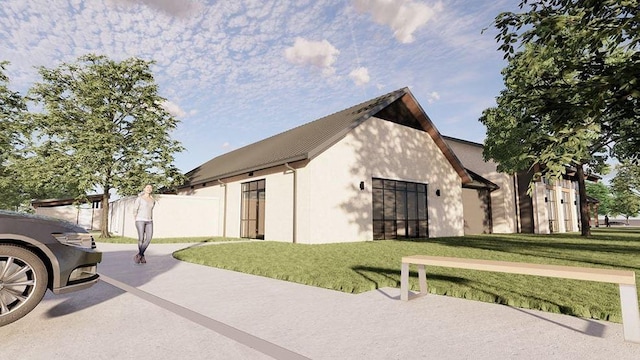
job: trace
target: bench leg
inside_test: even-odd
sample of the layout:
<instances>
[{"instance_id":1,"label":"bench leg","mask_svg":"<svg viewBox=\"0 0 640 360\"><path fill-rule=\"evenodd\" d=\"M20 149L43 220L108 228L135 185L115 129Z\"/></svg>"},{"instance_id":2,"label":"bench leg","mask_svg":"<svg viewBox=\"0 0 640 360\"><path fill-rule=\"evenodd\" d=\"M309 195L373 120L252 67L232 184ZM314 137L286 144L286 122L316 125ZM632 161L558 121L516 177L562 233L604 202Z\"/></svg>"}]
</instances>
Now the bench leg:
<instances>
[{"instance_id":1,"label":"bench leg","mask_svg":"<svg viewBox=\"0 0 640 360\"><path fill-rule=\"evenodd\" d=\"M408 294L409 288L408 290L409 270L409 263L402 263L401 268L401 293L400 297L402 301L408 301Z\"/></svg>"},{"instance_id":2,"label":"bench leg","mask_svg":"<svg viewBox=\"0 0 640 360\"><path fill-rule=\"evenodd\" d=\"M638 301L637 290L635 285L619 284L621 304L624 337L626 341L640 343L640 315Z\"/></svg>"},{"instance_id":3,"label":"bench leg","mask_svg":"<svg viewBox=\"0 0 640 360\"><path fill-rule=\"evenodd\" d=\"M426 295L427 293L426 273L425 269L425 265L418 265L419 284L420 292L422 295Z\"/></svg>"}]
</instances>

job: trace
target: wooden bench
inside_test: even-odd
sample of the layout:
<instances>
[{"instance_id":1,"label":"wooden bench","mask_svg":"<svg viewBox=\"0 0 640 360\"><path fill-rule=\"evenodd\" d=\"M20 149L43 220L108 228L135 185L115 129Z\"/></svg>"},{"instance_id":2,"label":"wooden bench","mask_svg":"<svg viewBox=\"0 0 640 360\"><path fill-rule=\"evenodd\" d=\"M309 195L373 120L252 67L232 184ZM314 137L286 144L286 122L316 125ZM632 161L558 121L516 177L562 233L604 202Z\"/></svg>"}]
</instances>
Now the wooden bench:
<instances>
[{"instance_id":1,"label":"wooden bench","mask_svg":"<svg viewBox=\"0 0 640 360\"><path fill-rule=\"evenodd\" d=\"M473 259L419 255L402 257L401 274L401 300L407 301L409 297L409 270L410 264L415 264L418 268L420 295L427 295L427 288L425 266L435 266L519 274L602 282L619 284L620 296L624 334L625 340L640 343L640 311L638 307L638 298L634 271L609 269L552 265Z\"/></svg>"}]
</instances>

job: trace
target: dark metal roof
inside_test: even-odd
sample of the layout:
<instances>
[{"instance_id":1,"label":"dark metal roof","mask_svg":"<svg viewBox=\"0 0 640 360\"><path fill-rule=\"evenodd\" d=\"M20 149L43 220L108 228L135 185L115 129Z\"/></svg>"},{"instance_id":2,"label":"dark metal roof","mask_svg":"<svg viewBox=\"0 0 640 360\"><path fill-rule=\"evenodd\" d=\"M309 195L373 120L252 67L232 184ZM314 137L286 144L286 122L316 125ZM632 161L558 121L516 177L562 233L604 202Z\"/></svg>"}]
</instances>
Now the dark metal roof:
<instances>
[{"instance_id":1,"label":"dark metal roof","mask_svg":"<svg viewBox=\"0 0 640 360\"><path fill-rule=\"evenodd\" d=\"M35 208L40 207L51 207L68 205L88 203L89 202L102 202L103 194L96 194L94 195L88 195L84 197L76 198L54 199L48 199L40 200L36 199L31 201L31 205Z\"/></svg>"},{"instance_id":2,"label":"dark metal roof","mask_svg":"<svg viewBox=\"0 0 640 360\"><path fill-rule=\"evenodd\" d=\"M185 186L191 186L268 168L298 161L312 159L339 141L350 131L370 117L376 114L404 96L409 94L411 101L416 102L408 88L403 88L362 103L276 135L214 158L190 171L186 175L189 181ZM443 140L434 139L446 154L450 152L447 157L465 182L471 181L470 177L448 147L442 148ZM434 129L423 129L433 135L440 136L429 121L429 126Z\"/></svg>"},{"instance_id":3,"label":"dark metal roof","mask_svg":"<svg viewBox=\"0 0 640 360\"><path fill-rule=\"evenodd\" d=\"M496 184L492 182L478 174L468 169L466 169L469 174L473 180L471 183L463 184L463 188L478 189L486 189L490 191L490 192L501 188Z\"/></svg>"}]
</instances>

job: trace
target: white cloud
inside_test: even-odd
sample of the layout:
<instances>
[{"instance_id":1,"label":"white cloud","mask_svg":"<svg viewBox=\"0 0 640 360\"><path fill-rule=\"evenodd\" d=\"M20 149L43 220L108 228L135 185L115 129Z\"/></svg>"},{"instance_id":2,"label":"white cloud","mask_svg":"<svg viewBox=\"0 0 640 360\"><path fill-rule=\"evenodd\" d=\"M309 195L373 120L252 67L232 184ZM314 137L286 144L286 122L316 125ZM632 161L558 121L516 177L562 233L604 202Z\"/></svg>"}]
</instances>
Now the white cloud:
<instances>
[{"instance_id":1,"label":"white cloud","mask_svg":"<svg viewBox=\"0 0 640 360\"><path fill-rule=\"evenodd\" d=\"M202 9L202 5L193 1L187 0L178 1L172 0L110 0L113 2L134 5L138 4L147 6L156 10L158 10L172 16L181 17L185 17Z\"/></svg>"},{"instance_id":2,"label":"white cloud","mask_svg":"<svg viewBox=\"0 0 640 360\"><path fill-rule=\"evenodd\" d=\"M187 114L185 111L180 108L180 106L170 101L166 100L160 105L165 109L165 110L175 117L180 118L184 118Z\"/></svg>"},{"instance_id":3,"label":"white cloud","mask_svg":"<svg viewBox=\"0 0 640 360\"><path fill-rule=\"evenodd\" d=\"M440 99L440 95L438 92L434 91L430 93L427 100L430 104Z\"/></svg>"},{"instance_id":4,"label":"white cloud","mask_svg":"<svg viewBox=\"0 0 640 360\"><path fill-rule=\"evenodd\" d=\"M359 67L350 72L349 77L354 81L355 85L360 86L366 84L370 81L370 77L368 71L368 69L364 67Z\"/></svg>"},{"instance_id":5,"label":"white cloud","mask_svg":"<svg viewBox=\"0 0 640 360\"><path fill-rule=\"evenodd\" d=\"M285 57L292 63L300 65L312 65L321 69L325 75L331 75L335 73L335 69L333 65L336 61L340 51L337 49L326 40L318 41L312 41L297 37L295 41L294 45L285 50Z\"/></svg>"},{"instance_id":6,"label":"white cloud","mask_svg":"<svg viewBox=\"0 0 640 360\"><path fill-rule=\"evenodd\" d=\"M355 7L358 11L371 13L374 21L379 24L388 26L392 29L397 40L402 43L409 43L414 41L413 33L419 28L424 25L443 9L442 3L438 2L431 6L425 4L407 0L353 0Z\"/></svg>"}]
</instances>

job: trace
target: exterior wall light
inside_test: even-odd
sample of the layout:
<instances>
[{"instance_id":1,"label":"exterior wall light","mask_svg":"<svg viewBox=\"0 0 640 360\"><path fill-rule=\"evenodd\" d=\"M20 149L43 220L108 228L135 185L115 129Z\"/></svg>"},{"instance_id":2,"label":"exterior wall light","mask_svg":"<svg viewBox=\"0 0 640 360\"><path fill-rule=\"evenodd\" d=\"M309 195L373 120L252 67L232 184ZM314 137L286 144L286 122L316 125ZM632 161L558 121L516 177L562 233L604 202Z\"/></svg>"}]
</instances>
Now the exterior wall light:
<instances>
[{"instance_id":1,"label":"exterior wall light","mask_svg":"<svg viewBox=\"0 0 640 360\"><path fill-rule=\"evenodd\" d=\"M365 185L364 181L361 181L359 184L359 186L360 190L364 190L365 189Z\"/></svg>"},{"instance_id":2,"label":"exterior wall light","mask_svg":"<svg viewBox=\"0 0 640 360\"><path fill-rule=\"evenodd\" d=\"M435 193L437 197L438 196L441 196L441 192L440 189L436 189Z\"/></svg>"}]
</instances>

